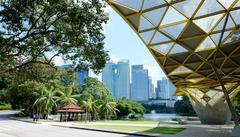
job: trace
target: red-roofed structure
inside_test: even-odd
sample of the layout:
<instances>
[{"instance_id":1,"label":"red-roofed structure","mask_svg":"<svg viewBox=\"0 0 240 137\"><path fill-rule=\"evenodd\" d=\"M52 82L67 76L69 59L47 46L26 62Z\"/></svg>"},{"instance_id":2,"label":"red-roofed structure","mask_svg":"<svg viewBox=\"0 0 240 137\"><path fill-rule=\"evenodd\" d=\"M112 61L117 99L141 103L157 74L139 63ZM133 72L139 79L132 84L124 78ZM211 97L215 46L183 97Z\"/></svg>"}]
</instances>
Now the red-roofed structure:
<instances>
[{"instance_id":1,"label":"red-roofed structure","mask_svg":"<svg viewBox=\"0 0 240 137\"><path fill-rule=\"evenodd\" d=\"M82 108L75 104L71 104L67 105L59 109L57 112L60 113L60 121L69 121L78 120L78 116L79 112L82 116L82 113L86 112L82 109Z\"/></svg>"}]
</instances>

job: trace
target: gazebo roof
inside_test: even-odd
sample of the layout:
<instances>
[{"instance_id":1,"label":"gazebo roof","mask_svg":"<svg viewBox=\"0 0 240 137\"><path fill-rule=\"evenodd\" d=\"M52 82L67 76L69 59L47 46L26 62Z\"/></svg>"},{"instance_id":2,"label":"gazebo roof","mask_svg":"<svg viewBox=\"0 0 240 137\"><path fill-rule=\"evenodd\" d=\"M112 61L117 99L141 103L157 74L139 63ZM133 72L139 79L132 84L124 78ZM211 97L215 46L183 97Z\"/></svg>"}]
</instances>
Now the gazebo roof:
<instances>
[{"instance_id":1,"label":"gazebo roof","mask_svg":"<svg viewBox=\"0 0 240 137\"><path fill-rule=\"evenodd\" d=\"M68 105L67 105L59 109L58 112L77 112L75 113L80 112L84 112L84 110L77 105L75 104L70 104Z\"/></svg>"}]
</instances>

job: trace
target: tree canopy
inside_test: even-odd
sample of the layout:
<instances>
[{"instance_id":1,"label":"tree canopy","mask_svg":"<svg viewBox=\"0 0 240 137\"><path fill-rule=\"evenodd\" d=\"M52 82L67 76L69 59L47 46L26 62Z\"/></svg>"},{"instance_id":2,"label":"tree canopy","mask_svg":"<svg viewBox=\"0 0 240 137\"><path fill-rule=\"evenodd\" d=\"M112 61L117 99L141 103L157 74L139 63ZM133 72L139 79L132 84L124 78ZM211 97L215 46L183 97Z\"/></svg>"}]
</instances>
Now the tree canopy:
<instances>
[{"instance_id":1,"label":"tree canopy","mask_svg":"<svg viewBox=\"0 0 240 137\"><path fill-rule=\"evenodd\" d=\"M125 118L131 114L136 118L137 118L137 114L138 115L142 116L145 112L145 108L140 104L132 100L128 99L124 97L122 98L117 100L117 104L116 108L120 111L117 111L117 117L121 118Z\"/></svg>"},{"instance_id":2,"label":"tree canopy","mask_svg":"<svg viewBox=\"0 0 240 137\"><path fill-rule=\"evenodd\" d=\"M111 92L107 89L105 85L96 78L93 78L89 77L87 78L86 78L84 83L83 84L81 89L82 95L81 99L86 100L84 99L90 98L94 100L106 100L110 98L112 98Z\"/></svg>"},{"instance_id":3,"label":"tree canopy","mask_svg":"<svg viewBox=\"0 0 240 137\"><path fill-rule=\"evenodd\" d=\"M187 96L183 96L183 99L181 100L176 101L176 103L174 105L175 112L179 114L186 115L196 115L196 113L193 108L190 102L188 97Z\"/></svg>"},{"instance_id":4,"label":"tree canopy","mask_svg":"<svg viewBox=\"0 0 240 137\"><path fill-rule=\"evenodd\" d=\"M53 61L55 57L60 56L65 60L69 60L79 68L89 68L98 73L104 66L109 57L103 46L104 42L103 25L108 21L108 15L104 12L105 4L103 0L80 0L76 1L68 0L42 0L38 1L34 0L7 0L2 2L0 6L0 72L4 72L8 70L16 69L31 63L36 63L47 64L53 66Z\"/></svg>"}]
</instances>

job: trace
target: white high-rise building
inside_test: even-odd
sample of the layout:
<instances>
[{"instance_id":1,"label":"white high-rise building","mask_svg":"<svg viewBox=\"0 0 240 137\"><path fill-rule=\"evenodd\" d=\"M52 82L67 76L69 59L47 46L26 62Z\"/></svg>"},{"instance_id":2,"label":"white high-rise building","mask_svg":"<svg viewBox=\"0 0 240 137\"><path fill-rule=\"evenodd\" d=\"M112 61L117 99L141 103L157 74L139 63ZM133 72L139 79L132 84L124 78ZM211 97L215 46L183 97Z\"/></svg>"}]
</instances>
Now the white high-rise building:
<instances>
[{"instance_id":1,"label":"white high-rise building","mask_svg":"<svg viewBox=\"0 0 240 137\"><path fill-rule=\"evenodd\" d=\"M176 90L176 87L166 78L162 78L162 80L158 80L157 82L157 86L155 91L157 95L157 98L160 99L178 99L176 98L178 97L174 96L173 95Z\"/></svg>"},{"instance_id":2,"label":"white high-rise building","mask_svg":"<svg viewBox=\"0 0 240 137\"><path fill-rule=\"evenodd\" d=\"M131 92L131 99L137 101L148 101L149 97L149 83L148 70L144 69L143 66L144 65L133 65L132 68L132 75Z\"/></svg>"},{"instance_id":3,"label":"white high-rise building","mask_svg":"<svg viewBox=\"0 0 240 137\"><path fill-rule=\"evenodd\" d=\"M113 97L118 98L126 97L129 98L130 94L130 68L129 61L127 60L121 60L116 63L111 62L107 63L103 70L102 75L102 80L105 85L112 93Z\"/></svg>"}]
</instances>

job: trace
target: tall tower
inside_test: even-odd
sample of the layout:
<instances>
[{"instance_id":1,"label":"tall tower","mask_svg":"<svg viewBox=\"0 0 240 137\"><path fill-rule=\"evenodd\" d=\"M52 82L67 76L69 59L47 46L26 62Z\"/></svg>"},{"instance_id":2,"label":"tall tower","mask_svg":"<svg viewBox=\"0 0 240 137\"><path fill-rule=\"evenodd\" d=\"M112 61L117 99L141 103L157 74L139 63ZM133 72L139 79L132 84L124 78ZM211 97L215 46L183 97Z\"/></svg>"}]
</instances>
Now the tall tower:
<instances>
[{"instance_id":1,"label":"tall tower","mask_svg":"<svg viewBox=\"0 0 240 137\"><path fill-rule=\"evenodd\" d=\"M148 70L144 69L143 70L143 65L133 65L132 68L132 75L131 92L131 99L135 100L136 101L148 101L149 95L149 83Z\"/></svg>"},{"instance_id":2,"label":"tall tower","mask_svg":"<svg viewBox=\"0 0 240 137\"><path fill-rule=\"evenodd\" d=\"M154 84L152 83L152 79L153 78L149 77L149 99L151 99L155 98L155 96L154 93L155 95L154 88Z\"/></svg>"},{"instance_id":3,"label":"tall tower","mask_svg":"<svg viewBox=\"0 0 240 137\"><path fill-rule=\"evenodd\" d=\"M102 81L107 88L112 92L112 96L114 97L115 95L114 80L113 78L115 70L114 69L114 65L116 65L112 62L108 62L103 69L102 74Z\"/></svg>"},{"instance_id":4,"label":"tall tower","mask_svg":"<svg viewBox=\"0 0 240 137\"><path fill-rule=\"evenodd\" d=\"M112 93L113 97L118 98L126 97L129 98L130 94L130 70L129 61L127 60L121 60L117 63L115 63L111 62L107 63L104 69L103 68L102 76L102 80L105 85Z\"/></svg>"},{"instance_id":5,"label":"tall tower","mask_svg":"<svg viewBox=\"0 0 240 137\"><path fill-rule=\"evenodd\" d=\"M84 83L85 77L86 79L89 75L89 70L76 70L77 79L77 83L82 84Z\"/></svg>"}]
</instances>

